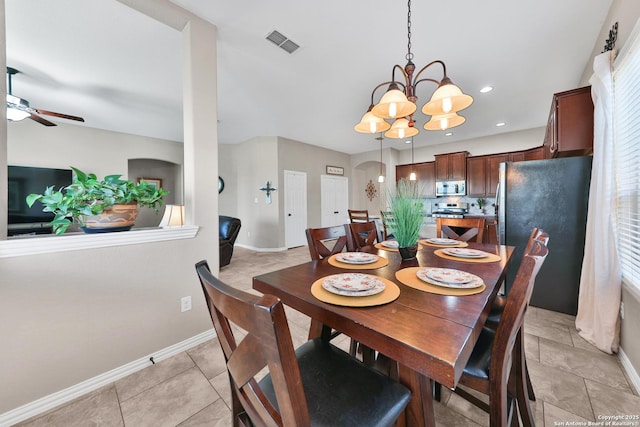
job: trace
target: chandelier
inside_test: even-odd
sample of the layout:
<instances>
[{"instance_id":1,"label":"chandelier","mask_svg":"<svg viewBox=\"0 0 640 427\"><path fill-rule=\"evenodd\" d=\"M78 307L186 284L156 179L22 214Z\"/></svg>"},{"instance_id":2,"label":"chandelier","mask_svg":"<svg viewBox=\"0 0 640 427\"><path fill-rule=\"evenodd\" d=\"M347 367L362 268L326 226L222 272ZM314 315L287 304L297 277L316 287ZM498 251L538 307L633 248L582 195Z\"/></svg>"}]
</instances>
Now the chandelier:
<instances>
[{"instance_id":1,"label":"chandelier","mask_svg":"<svg viewBox=\"0 0 640 427\"><path fill-rule=\"evenodd\" d=\"M359 133L374 133L383 132L386 137L399 139L411 137L416 135L420 132L415 126L413 115L417 108L416 103L417 99L416 92L417 85L426 81L434 83L438 86L431 98L422 108L422 112L432 118L423 126L427 130L444 130L463 124L466 119L456 113L471 105L473 101L472 97L464 93L448 78L444 62L440 60L432 61L421 69L414 75L415 67L411 50L411 0L408 3L407 26L407 34L408 38L406 59L407 63L404 68L397 64L392 67L392 80L377 85L371 93L371 102L369 108L360 121L354 128ZM423 72L436 64L441 65L444 74L440 81L430 78L419 78ZM377 90L387 84L388 89L377 104L374 104L374 97ZM396 69L403 75L404 82L395 79ZM393 119L393 124L389 123L384 119Z\"/></svg>"}]
</instances>

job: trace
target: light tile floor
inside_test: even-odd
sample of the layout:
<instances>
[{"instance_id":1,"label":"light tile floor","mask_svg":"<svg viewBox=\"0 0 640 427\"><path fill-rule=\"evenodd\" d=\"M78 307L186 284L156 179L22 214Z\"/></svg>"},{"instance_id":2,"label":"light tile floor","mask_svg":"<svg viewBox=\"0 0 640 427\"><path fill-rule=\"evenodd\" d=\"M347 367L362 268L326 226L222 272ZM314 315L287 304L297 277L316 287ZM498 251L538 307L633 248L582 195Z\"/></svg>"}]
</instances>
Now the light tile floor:
<instances>
[{"instance_id":1,"label":"light tile floor","mask_svg":"<svg viewBox=\"0 0 640 427\"><path fill-rule=\"evenodd\" d=\"M231 426L229 385L222 353L216 338L142 370L19 425L24 426L205 426ZM525 323L527 360L534 388L538 398L534 405L537 426L550 426L566 425L570 422L596 422L604 415L640 415L640 399L626 378L617 357L602 353L580 338L575 329L573 316L530 307ZM234 286L251 292L251 278L255 275L308 261L309 257L306 246L279 253L259 253L236 247L232 263L220 272L221 279ZM435 405L437 424L441 426L488 426L488 415L444 388L442 402ZM309 318L291 309L286 309L294 344L299 345L306 340ZM349 341L347 337L338 338L338 345L347 349Z\"/></svg>"}]
</instances>

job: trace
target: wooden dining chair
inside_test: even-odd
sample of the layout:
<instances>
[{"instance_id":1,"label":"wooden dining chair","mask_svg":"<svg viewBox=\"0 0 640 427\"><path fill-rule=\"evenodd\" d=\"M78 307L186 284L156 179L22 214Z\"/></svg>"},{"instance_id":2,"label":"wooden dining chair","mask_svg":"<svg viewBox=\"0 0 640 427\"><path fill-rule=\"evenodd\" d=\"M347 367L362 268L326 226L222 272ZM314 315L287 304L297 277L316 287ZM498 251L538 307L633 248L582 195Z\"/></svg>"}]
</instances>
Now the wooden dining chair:
<instances>
[{"instance_id":1,"label":"wooden dining chair","mask_svg":"<svg viewBox=\"0 0 640 427\"><path fill-rule=\"evenodd\" d=\"M319 260L343 251L347 245L351 240L350 235L350 231L347 225L344 225L320 228L307 228L306 233L307 241L310 254L312 260ZM331 245L329 248L327 244Z\"/></svg>"},{"instance_id":2,"label":"wooden dining chair","mask_svg":"<svg viewBox=\"0 0 640 427\"><path fill-rule=\"evenodd\" d=\"M363 223L357 222L348 224L349 231L348 240L351 239L347 244L348 250L353 251L358 251L367 247L373 247L378 240L378 233L376 223L373 221Z\"/></svg>"},{"instance_id":3,"label":"wooden dining chair","mask_svg":"<svg viewBox=\"0 0 640 427\"><path fill-rule=\"evenodd\" d=\"M437 233L438 237L444 237L465 242L472 241L475 237L475 242L482 243L485 222L485 218L445 218L437 217Z\"/></svg>"},{"instance_id":4,"label":"wooden dining chair","mask_svg":"<svg viewBox=\"0 0 640 427\"><path fill-rule=\"evenodd\" d=\"M201 260L196 266L208 309L224 354L231 388L233 425L290 426L330 425L335 426L390 426L402 415L412 393L406 387L361 363L323 339L310 340L294 351L283 304L277 297L270 295L256 296L228 286L212 275L206 262ZM230 321L248 333L239 343L232 331ZM261 379L256 378L266 366L268 373Z\"/></svg>"},{"instance_id":5,"label":"wooden dining chair","mask_svg":"<svg viewBox=\"0 0 640 427\"><path fill-rule=\"evenodd\" d=\"M548 252L545 242L541 240L534 240L528 252L524 255L517 274L508 296L497 330L486 327L483 328L458 384L489 395L489 405L461 387L457 387L454 392L490 413L490 427L505 427L509 425L518 425L517 421L518 411L514 410L517 403L523 427L535 426L528 397L526 396L524 372L524 349L522 335L522 328L537 274L547 256Z\"/></svg>"},{"instance_id":6,"label":"wooden dining chair","mask_svg":"<svg viewBox=\"0 0 640 427\"><path fill-rule=\"evenodd\" d=\"M489 314L485 323L486 326L492 329L496 330L497 328L507 300L506 296L498 295L494 300ZM523 253L528 253L535 240L541 240L546 246L550 237L541 229L537 228L534 228L531 233L526 245ZM535 401L536 399L534 390L530 378L525 357L524 367L526 379L526 388L529 399Z\"/></svg>"},{"instance_id":7,"label":"wooden dining chair","mask_svg":"<svg viewBox=\"0 0 640 427\"><path fill-rule=\"evenodd\" d=\"M349 218L351 223L358 222L369 222L370 220L368 212L368 210L356 210L348 209Z\"/></svg>"},{"instance_id":8,"label":"wooden dining chair","mask_svg":"<svg viewBox=\"0 0 640 427\"><path fill-rule=\"evenodd\" d=\"M383 240L387 240L393 238L393 234L389 232L389 228L394 224L394 220L392 212L386 211L380 211L381 216L381 220L383 229Z\"/></svg>"},{"instance_id":9,"label":"wooden dining chair","mask_svg":"<svg viewBox=\"0 0 640 427\"><path fill-rule=\"evenodd\" d=\"M349 224L344 225L320 228L307 228L306 234L310 255L312 260L320 260L341 252L347 247L347 251L354 251L353 245L354 245ZM316 320L312 318L309 330L309 339L315 338L319 336L323 336L327 339L333 339L342 333L340 331L332 330ZM361 352L364 363L371 366L374 361L374 352L367 347L359 345L358 342L352 339L350 343L350 355L355 356ZM332 245L330 249L327 245L327 243Z\"/></svg>"}]
</instances>

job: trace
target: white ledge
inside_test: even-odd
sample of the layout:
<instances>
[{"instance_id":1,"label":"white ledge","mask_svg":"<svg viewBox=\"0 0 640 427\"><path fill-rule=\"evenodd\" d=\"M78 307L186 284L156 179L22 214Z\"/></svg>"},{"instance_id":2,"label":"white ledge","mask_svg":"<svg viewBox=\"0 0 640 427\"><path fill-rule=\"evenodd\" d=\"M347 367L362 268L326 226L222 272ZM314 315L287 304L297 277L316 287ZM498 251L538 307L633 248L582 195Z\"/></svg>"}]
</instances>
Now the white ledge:
<instances>
[{"instance_id":1,"label":"white ledge","mask_svg":"<svg viewBox=\"0 0 640 427\"><path fill-rule=\"evenodd\" d=\"M5 258L50 253L129 245L172 240L194 238L199 230L198 226L189 225L180 227L131 229L133 230L123 232L103 233L95 234L71 233L60 236L53 235L13 238L0 242L0 258Z\"/></svg>"}]
</instances>

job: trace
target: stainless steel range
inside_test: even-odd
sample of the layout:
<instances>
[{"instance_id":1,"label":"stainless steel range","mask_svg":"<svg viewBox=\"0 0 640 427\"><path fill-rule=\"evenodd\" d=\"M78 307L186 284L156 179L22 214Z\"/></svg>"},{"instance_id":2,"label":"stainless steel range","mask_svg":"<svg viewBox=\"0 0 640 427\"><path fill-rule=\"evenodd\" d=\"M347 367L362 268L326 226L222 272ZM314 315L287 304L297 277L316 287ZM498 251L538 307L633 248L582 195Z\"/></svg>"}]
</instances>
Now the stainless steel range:
<instances>
[{"instance_id":1,"label":"stainless steel range","mask_svg":"<svg viewBox=\"0 0 640 427\"><path fill-rule=\"evenodd\" d=\"M432 217L439 218L437 217L448 218L463 218L464 214L468 213L469 209L469 203L434 203L432 211Z\"/></svg>"}]
</instances>

